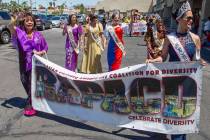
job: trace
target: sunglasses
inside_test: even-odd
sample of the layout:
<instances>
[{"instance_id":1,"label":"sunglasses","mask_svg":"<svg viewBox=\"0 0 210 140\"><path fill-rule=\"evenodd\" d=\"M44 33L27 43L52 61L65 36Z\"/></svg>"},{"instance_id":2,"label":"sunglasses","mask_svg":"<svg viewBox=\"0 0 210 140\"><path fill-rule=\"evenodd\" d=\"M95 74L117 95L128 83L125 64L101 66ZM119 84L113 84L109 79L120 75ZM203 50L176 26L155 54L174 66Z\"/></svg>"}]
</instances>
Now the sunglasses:
<instances>
[{"instance_id":1,"label":"sunglasses","mask_svg":"<svg viewBox=\"0 0 210 140\"><path fill-rule=\"evenodd\" d=\"M188 21L193 20L193 17L191 16L186 16L184 19Z\"/></svg>"}]
</instances>

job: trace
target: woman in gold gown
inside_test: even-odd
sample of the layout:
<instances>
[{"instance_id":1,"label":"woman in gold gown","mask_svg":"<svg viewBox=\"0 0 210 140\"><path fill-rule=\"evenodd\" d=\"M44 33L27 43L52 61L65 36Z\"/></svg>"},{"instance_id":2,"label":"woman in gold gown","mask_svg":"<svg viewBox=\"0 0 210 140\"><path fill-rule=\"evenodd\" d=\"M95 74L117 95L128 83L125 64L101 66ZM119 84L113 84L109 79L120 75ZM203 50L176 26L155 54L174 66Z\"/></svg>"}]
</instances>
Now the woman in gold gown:
<instances>
[{"instance_id":1,"label":"woman in gold gown","mask_svg":"<svg viewBox=\"0 0 210 140\"><path fill-rule=\"evenodd\" d=\"M90 15L90 24L87 24L84 29L84 48L82 61L80 71L82 73L93 74L102 72L101 57L102 52L106 43L106 40L103 34L103 29L102 24L98 22L97 18L98 17L94 15Z\"/></svg>"}]
</instances>

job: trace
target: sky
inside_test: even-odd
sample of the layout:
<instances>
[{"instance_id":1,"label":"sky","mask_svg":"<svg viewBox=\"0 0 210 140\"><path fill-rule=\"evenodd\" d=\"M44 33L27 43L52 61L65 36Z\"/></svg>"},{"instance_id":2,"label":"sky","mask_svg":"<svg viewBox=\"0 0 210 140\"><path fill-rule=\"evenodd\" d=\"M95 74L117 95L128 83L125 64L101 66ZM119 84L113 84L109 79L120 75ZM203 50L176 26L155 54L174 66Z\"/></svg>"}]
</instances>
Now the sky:
<instances>
[{"instance_id":1,"label":"sky","mask_svg":"<svg viewBox=\"0 0 210 140\"><path fill-rule=\"evenodd\" d=\"M98 1L102 1L100 0L56 0L56 5L60 5L64 3L67 3L65 4L69 7L72 7L74 5L81 4L81 3L85 5L86 6L91 6L95 5ZM50 4L48 3L54 1L52 0L32 0L33 6L34 8L36 4L37 7L39 7L37 6L41 4L46 7ZM28 4L30 0L19 0L19 4L20 3L24 1L28 1ZM12 0L3 0L3 2L9 2ZM18 2L18 0L15 1Z\"/></svg>"}]
</instances>

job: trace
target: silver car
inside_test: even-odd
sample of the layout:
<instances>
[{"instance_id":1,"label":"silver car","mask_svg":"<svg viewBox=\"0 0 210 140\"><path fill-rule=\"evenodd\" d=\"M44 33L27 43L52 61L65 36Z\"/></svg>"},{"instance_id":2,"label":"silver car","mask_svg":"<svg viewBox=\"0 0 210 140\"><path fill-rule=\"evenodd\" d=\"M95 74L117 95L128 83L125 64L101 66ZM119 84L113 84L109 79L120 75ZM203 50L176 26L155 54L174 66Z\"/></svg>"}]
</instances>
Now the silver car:
<instances>
[{"instance_id":1,"label":"silver car","mask_svg":"<svg viewBox=\"0 0 210 140\"><path fill-rule=\"evenodd\" d=\"M61 24L61 17L60 16L56 16L51 19L52 25L54 27L59 28Z\"/></svg>"}]
</instances>

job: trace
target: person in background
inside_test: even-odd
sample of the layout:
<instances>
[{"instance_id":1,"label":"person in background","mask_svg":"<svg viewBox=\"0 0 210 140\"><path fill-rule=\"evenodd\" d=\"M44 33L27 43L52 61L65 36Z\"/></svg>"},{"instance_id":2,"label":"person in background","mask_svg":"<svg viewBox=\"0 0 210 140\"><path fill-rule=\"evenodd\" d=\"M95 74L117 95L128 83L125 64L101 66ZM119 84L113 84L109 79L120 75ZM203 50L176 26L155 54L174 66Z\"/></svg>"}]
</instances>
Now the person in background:
<instances>
[{"instance_id":1,"label":"person in background","mask_svg":"<svg viewBox=\"0 0 210 140\"><path fill-rule=\"evenodd\" d=\"M146 43L147 47L147 59L154 59L160 56L161 56L162 52L162 51L164 40L166 36L166 30L164 25L162 21L158 20L154 26L155 27L149 26L148 25L147 31L145 35L145 39L144 39Z\"/></svg>"},{"instance_id":2,"label":"person in background","mask_svg":"<svg viewBox=\"0 0 210 140\"><path fill-rule=\"evenodd\" d=\"M86 18L86 25L90 24L90 16L89 14Z\"/></svg>"},{"instance_id":3,"label":"person in background","mask_svg":"<svg viewBox=\"0 0 210 140\"><path fill-rule=\"evenodd\" d=\"M104 15L101 25L102 24L104 30L106 27L107 21L105 16Z\"/></svg>"},{"instance_id":4,"label":"person in background","mask_svg":"<svg viewBox=\"0 0 210 140\"><path fill-rule=\"evenodd\" d=\"M193 26L193 31L196 35L198 32L198 31L200 19L199 13L196 13L194 17Z\"/></svg>"},{"instance_id":5,"label":"person in background","mask_svg":"<svg viewBox=\"0 0 210 140\"><path fill-rule=\"evenodd\" d=\"M210 15L208 18L208 22L207 20L204 25L204 30L205 38L202 45L203 47L210 48Z\"/></svg>"},{"instance_id":6,"label":"person in background","mask_svg":"<svg viewBox=\"0 0 210 140\"><path fill-rule=\"evenodd\" d=\"M109 36L108 48L107 57L109 69L109 71L111 71L119 69L121 67L122 59L123 55L125 55L125 51L123 37L123 30L119 24L119 17L117 15L113 14L112 17L112 25L108 26L107 28Z\"/></svg>"},{"instance_id":7,"label":"person in background","mask_svg":"<svg viewBox=\"0 0 210 140\"><path fill-rule=\"evenodd\" d=\"M66 55L65 68L69 69L70 70L75 72L77 68L77 64L79 51L80 45L84 44L81 42L82 30L82 26L80 25L78 25L77 18L75 14L71 14L73 15L69 15L69 18L68 25L64 25L63 34L64 35L66 35L66 45L65 43Z\"/></svg>"},{"instance_id":8,"label":"person in background","mask_svg":"<svg viewBox=\"0 0 210 140\"><path fill-rule=\"evenodd\" d=\"M97 16L95 15L90 15L90 24L86 25L86 26L84 29L84 48L83 55L80 72L89 74L100 73L102 72L101 57L101 55L104 50L104 46L106 46L106 40L104 35L103 34L103 28L102 24L97 21Z\"/></svg>"},{"instance_id":9,"label":"person in background","mask_svg":"<svg viewBox=\"0 0 210 140\"><path fill-rule=\"evenodd\" d=\"M207 35L207 34L205 33L210 32L210 16L209 16L207 21L205 22L204 27L204 34Z\"/></svg>"},{"instance_id":10,"label":"person in background","mask_svg":"<svg viewBox=\"0 0 210 140\"><path fill-rule=\"evenodd\" d=\"M47 43L44 37L40 32L36 31L36 24L35 19L31 13L25 13L23 19L22 23L18 24L21 26L16 26L15 22L19 20L20 19L14 18L13 20L9 26L10 26L11 33L17 38L17 44L19 55L19 65L20 75L21 81L26 92L28 96L25 108L24 109L24 115L28 116L32 116L36 114L36 112L33 108L32 106L31 95L31 78L32 62L32 58L34 54L41 56L45 55L47 53L48 47Z\"/></svg>"},{"instance_id":11,"label":"person in background","mask_svg":"<svg viewBox=\"0 0 210 140\"><path fill-rule=\"evenodd\" d=\"M199 36L190 32L190 30L192 26L193 20L193 16L189 2L188 1L184 3L183 4L180 9L177 9L175 13L173 13L174 18L175 18L178 23L178 27L176 32L169 35L167 37L165 40L162 52L162 55L158 57L155 59L147 59L146 62L148 63L159 62L163 62L167 59L168 53L169 55L169 62L179 61L183 62L187 62L186 63L191 61L195 58L196 60L200 60L200 61L202 65L206 65L205 61L203 61L200 57L200 49L201 45ZM176 52L176 48L170 43L172 42L176 44L174 40L170 40L172 36L176 38L177 39L176 42L179 41L181 45L179 45L179 50L183 50L182 55L181 53L179 54L177 50ZM176 135L171 135L171 140L186 140L186 134L178 134ZM183 56L184 53L185 55L185 57L181 57ZM181 49L182 46L185 49Z\"/></svg>"}]
</instances>

